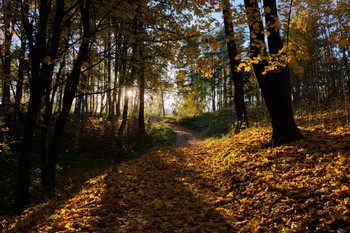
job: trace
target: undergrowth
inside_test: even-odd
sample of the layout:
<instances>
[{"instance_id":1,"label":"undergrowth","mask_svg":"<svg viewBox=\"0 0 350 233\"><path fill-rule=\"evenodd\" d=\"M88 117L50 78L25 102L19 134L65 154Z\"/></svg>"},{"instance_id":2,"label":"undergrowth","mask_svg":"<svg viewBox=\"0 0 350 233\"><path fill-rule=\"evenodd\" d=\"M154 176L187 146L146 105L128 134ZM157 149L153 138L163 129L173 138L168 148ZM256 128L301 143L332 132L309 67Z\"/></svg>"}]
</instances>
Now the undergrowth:
<instances>
[{"instance_id":1,"label":"undergrowth","mask_svg":"<svg viewBox=\"0 0 350 233\"><path fill-rule=\"evenodd\" d=\"M33 205L62 197L68 197L72 194L78 191L81 186L88 180L100 174L112 165L120 163L121 161L131 159L145 153L154 147L170 146L175 140L175 132L168 126L152 122L147 125L145 135L140 135L137 130L133 130L129 129L128 133L124 136L124 140L126 156L122 158L118 157L116 151L116 132L117 126L102 118L95 118L91 117L84 120L83 124L79 126L73 118L69 120L68 125L65 131L65 137L58 156L57 173L57 184L54 195L50 194L42 188L40 180L40 157L38 153L33 153L31 164L31 185L30 190L32 199L30 200ZM11 208L14 201L17 175L18 152L8 151L0 154L0 174L2 178L0 181L0 215L15 214L15 210ZM77 139L76 132L77 128L81 127L79 136ZM76 143L78 146L76 150Z\"/></svg>"},{"instance_id":2,"label":"undergrowth","mask_svg":"<svg viewBox=\"0 0 350 233\"><path fill-rule=\"evenodd\" d=\"M219 110L212 113L212 123L210 128L206 134L205 135L206 138L211 137L220 137L228 133L234 127L235 119L234 111L231 109L221 109L223 110Z\"/></svg>"},{"instance_id":3,"label":"undergrowth","mask_svg":"<svg viewBox=\"0 0 350 233\"><path fill-rule=\"evenodd\" d=\"M147 135L148 133L151 137L152 143L152 147L158 147L167 146L171 145L175 141L176 135L173 129L169 126L157 123L154 122L149 124L146 129Z\"/></svg>"}]
</instances>

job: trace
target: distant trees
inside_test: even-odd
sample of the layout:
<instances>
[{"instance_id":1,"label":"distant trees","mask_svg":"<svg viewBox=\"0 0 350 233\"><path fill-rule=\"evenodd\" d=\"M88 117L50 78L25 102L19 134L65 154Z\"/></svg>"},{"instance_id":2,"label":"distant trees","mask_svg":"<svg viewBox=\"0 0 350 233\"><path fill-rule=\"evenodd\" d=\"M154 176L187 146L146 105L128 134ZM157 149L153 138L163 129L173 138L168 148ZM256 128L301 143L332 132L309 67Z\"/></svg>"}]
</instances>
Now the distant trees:
<instances>
[{"instance_id":1,"label":"distant trees","mask_svg":"<svg viewBox=\"0 0 350 233\"><path fill-rule=\"evenodd\" d=\"M301 3L295 5L295 12L291 22L290 35L290 51L292 74L292 81L293 87L292 91L293 99L295 107L317 105L324 103L328 104L345 94L349 95L349 86L350 82L349 69L349 47L350 43L349 39L349 24L350 14L348 1L333 1L324 0L320 1L308 1ZM341 87L345 85L346 92Z\"/></svg>"}]
</instances>

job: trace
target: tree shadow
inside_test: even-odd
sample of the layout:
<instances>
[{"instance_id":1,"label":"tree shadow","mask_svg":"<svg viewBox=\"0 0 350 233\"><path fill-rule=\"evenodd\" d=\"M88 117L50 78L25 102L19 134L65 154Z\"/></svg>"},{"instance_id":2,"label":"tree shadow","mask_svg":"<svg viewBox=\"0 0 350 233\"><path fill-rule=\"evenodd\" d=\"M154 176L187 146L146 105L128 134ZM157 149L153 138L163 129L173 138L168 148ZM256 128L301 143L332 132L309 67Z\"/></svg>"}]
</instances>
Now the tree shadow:
<instances>
[{"instance_id":1,"label":"tree shadow","mask_svg":"<svg viewBox=\"0 0 350 233\"><path fill-rule=\"evenodd\" d=\"M31 195L31 204L24 209L17 209L12 200L3 204L0 219L1 224L0 226L1 232L33 232L31 229L39 224L48 220L50 216L60 209L63 208L68 200L76 195L80 192L82 187L87 181L104 173L106 169L111 166L112 161L106 158L98 158L81 155L65 154L60 154L58 163L58 167L55 190L49 191L44 189L40 182L40 171L38 168L38 161L34 161L35 165L32 172L32 179L30 191ZM13 188L7 192L8 195L14 193L15 185L7 187L8 189ZM12 172L9 178L15 183L16 172ZM37 160L38 159L35 154L32 160ZM14 159L14 167L16 163ZM118 164L112 166L118 166Z\"/></svg>"},{"instance_id":2,"label":"tree shadow","mask_svg":"<svg viewBox=\"0 0 350 233\"><path fill-rule=\"evenodd\" d=\"M167 232L186 231L199 232L202 230L224 232L228 232L232 229L223 216L215 210L211 203L207 200L209 193L213 193L217 189L208 178L205 178L201 172L196 170L196 165L187 160L186 155L187 149L172 148L154 153L149 153L141 160L135 162L130 169L116 175L112 174L105 179L106 188L101 201L101 206L95 213L90 224L98 231L108 229L113 231L130 232L134 231L147 232Z\"/></svg>"},{"instance_id":3,"label":"tree shadow","mask_svg":"<svg viewBox=\"0 0 350 233\"><path fill-rule=\"evenodd\" d=\"M186 153L191 151L185 148L177 148L171 147L157 151L154 150L142 156L142 158L125 164L101 177L75 197L59 212L62 213L41 229L51 232L69 229L85 232L206 232L231 232L233 228L221 214L215 209L210 198L214 198L213 194L218 188L212 181L198 170L195 164L188 160Z\"/></svg>"}]
</instances>

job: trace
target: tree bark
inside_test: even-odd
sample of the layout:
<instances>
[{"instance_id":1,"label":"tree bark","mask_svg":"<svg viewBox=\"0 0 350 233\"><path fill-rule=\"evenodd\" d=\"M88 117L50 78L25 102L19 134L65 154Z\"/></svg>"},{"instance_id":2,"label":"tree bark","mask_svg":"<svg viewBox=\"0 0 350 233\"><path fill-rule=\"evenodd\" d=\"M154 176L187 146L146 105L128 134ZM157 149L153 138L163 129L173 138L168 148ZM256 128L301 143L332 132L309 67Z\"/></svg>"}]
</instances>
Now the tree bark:
<instances>
[{"instance_id":1,"label":"tree bark","mask_svg":"<svg viewBox=\"0 0 350 233\"><path fill-rule=\"evenodd\" d=\"M18 78L18 79L16 87L15 104L15 121L14 136L14 140L17 142L21 141L20 140L21 132L23 122L23 118L21 110L21 103L23 92L23 86L24 76L25 66L24 62L25 62L24 58L25 56L26 44L25 40L24 35L21 35L21 46L19 56ZM17 147L17 143L16 144Z\"/></svg>"},{"instance_id":2,"label":"tree bark","mask_svg":"<svg viewBox=\"0 0 350 233\"><path fill-rule=\"evenodd\" d=\"M236 115L237 119L235 132L239 132L243 124L248 125L246 108L244 100L243 78L241 74L237 69L239 62L236 58L238 54L237 48L234 36L234 32L232 20L231 6L229 0L222 0L224 8L223 9L223 13L225 29L226 38L230 63L231 72L234 85L234 96Z\"/></svg>"},{"instance_id":3,"label":"tree bark","mask_svg":"<svg viewBox=\"0 0 350 233\"><path fill-rule=\"evenodd\" d=\"M302 137L295 123L292 109L291 100L290 71L287 65L280 67L276 70L268 72L264 75L263 73L268 64L266 60L260 60L257 64L253 64L255 74L261 89L267 107L270 115L273 131L269 146L276 146L299 139ZM256 58L259 54L263 57L267 56L264 39L262 19L260 13L257 1L244 0L246 11L248 17L250 33L250 58ZM279 28L272 27L272 25L278 25L278 18L277 14L276 3L274 0L270 1L264 0L264 6L270 8L270 11L267 11L265 18L268 26L267 31L269 32L268 41L270 54L277 54L283 46L279 33Z\"/></svg>"},{"instance_id":4,"label":"tree bark","mask_svg":"<svg viewBox=\"0 0 350 233\"><path fill-rule=\"evenodd\" d=\"M139 82L139 113L138 124L140 133L144 133L145 132L145 128L144 113L145 112L144 109L145 102L144 98L145 92L145 76L144 71L141 71Z\"/></svg>"},{"instance_id":5,"label":"tree bark","mask_svg":"<svg viewBox=\"0 0 350 233\"><path fill-rule=\"evenodd\" d=\"M8 1L3 1L4 13L4 29L5 33L4 37L4 43L5 51L4 55L5 57L3 61L3 70L4 78L3 76L2 95L3 93L2 99L2 103L4 115L4 121L6 125L6 126L10 126L11 120L11 105L10 94L11 72L11 43L13 34L11 30L11 15L10 2Z\"/></svg>"},{"instance_id":6,"label":"tree bark","mask_svg":"<svg viewBox=\"0 0 350 233\"><path fill-rule=\"evenodd\" d=\"M46 87L45 104L45 115L43 125L41 129L40 142L40 156L41 180L43 187L48 187L47 175L48 171L47 172L48 166L48 156L47 152L48 136L50 125L50 123L52 116L53 105L61 74L62 74L63 67L65 66L65 56L64 56L58 72L56 75L56 82L53 87L51 97L50 94L51 84L49 81L47 88Z\"/></svg>"},{"instance_id":7,"label":"tree bark","mask_svg":"<svg viewBox=\"0 0 350 233\"><path fill-rule=\"evenodd\" d=\"M80 10L82 23L83 27L83 36L79 50L78 56L74 64L74 66L70 74L68 75L64 92L63 101L63 105L62 110L60 114L57 119L51 144L49 149L48 168L48 174L47 181L48 187L54 187L55 185L56 167L58 151L58 147L62 141L63 133L66 123L68 117L71 109L72 103L76 93L79 82L83 62L87 61L88 58L89 46L92 35L90 28L90 16L91 0L87 0Z\"/></svg>"},{"instance_id":8,"label":"tree bark","mask_svg":"<svg viewBox=\"0 0 350 233\"><path fill-rule=\"evenodd\" d=\"M216 106L215 99L216 93L215 91L216 87L215 80L215 76L213 76L212 79L211 87L212 95L212 108L213 112L216 111Z\"/></svg>"},{"instance_id":9,"label":"tree bark","mask_svg":"<svg viewBox=\"0 0 350 233\"><path fill-rule=\"evenodd\" d=\"M223 104L224 108L227 108L228 107L227 94L227 78L226 71L223 67L222 69L223 83Z\"/></svg>"},{"instance_id":10,"label":"tree bark","mask_svg":"<svg viewBox=\"0 0 350 233\"><path fill-rule=\"evenodd\" d=\"M16 204L20 207L22 207L29 203L30 169L31 158L35 127L39 112L41 108L42 97L43 97L47 84L50 80L54 66L54 64L49 64L43 60L48 56L50 60L56 57L59 42L61 34L61 27L63 16L63 12L64 0L57 1L56 5L56 13L52 28L52 34L50 38L50 48L48 45L47 31L49 14L51 13L51 2L43 0L39 4L39 16L35 37L33 34L33 27L37 25L31 25L26 17L29 10L29 4L24 4L22 19L25 32L29 43L29 55L31 62L31 77L29 81L30 85L30 95L27 113L25 118L23 138L21 151L18 163L18 178L16 198Z\"/></svg>"}]
</instances>

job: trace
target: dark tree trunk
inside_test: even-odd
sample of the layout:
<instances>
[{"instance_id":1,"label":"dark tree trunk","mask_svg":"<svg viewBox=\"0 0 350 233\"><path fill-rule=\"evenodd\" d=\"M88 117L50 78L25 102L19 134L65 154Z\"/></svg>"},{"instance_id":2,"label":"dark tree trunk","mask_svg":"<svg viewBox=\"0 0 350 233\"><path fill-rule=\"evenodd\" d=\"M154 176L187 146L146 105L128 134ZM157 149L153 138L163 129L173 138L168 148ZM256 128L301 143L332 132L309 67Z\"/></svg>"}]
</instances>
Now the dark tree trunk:
<instances>
[{"instance_id":1,"label":"dark tree trunk","mask_svg":"<svg viewBox=\"0 0 350 233\"><path fill-rule=\"evenodd\" d=\"M4 114L4 121L7 126L11 125L10 124L11 118L11 109L10 93L11 71L11 46L12 34L10 22L10 12L11 12L10 8L10 4L8 1L4 1L3 5L4 5L5 10L4 17L4 23L5 39L4 43L5 49L5 53L4 55L5 57L3 61L3 72L4 76L3 79L2 94L3 94L2 98L2 102Z\"/></svg>"},{"instance_id":2,"label":"dark tree trunk","mask_svg":"<svg viewBox=\"0 0 350 233\"><path fill-rule=\"evenodd\" d=\"M126 51L123 47L123 52L120 57L119 68L118 86L118 91L116 107L116 116L118 119L121 115L121 106L122 88L125 83L123 82L125 81L123 77L124 77L126 68ZM117 64L117 61L116 62Z\"/></svg>"},{"instance_id":3,"label":"dark tree trunk","mask_svg":"<svg viewBox=\"0 0 350 233\"><path fill-rule=\"evenodd\" d=\"M51 144L49 149L47 181L48 187L54 187L55 185L56 167L58 151L58 147L62 141L63 133L66 123L68 117L71 109L72 103L76 93L79 82L81 70L83 64L88 58L89 46L92 34L90 30L90 14L91 0L87 0L80 10L81 14L83 29L83 38L79 50L78 56L73 68L71 72L67 77L66 86L64 91L63 104L62 110L60 114L57 119Z\"/></svg>"},{"instance_id":4,"label":"dark tree trunk","mask_svg":"<svg viewBox=\"0 0 350 233\"><path fill-rule=\"evenodd\" d=\"M49 53L47 55L47 33L48 17L51 11L51 2L42 0L39 5L39 19L35 36L33 36L33 25L30 25L28 18L22 18L23 23L29 43L29 55L31 63L30 94L29 102L24 124L24 129L21 152L19 157L18 166L18 180L16 198L16 204L21 207L29 203L30 168L32 149L35 127L39 112L41 108L41 104L45 89L47 85L46 84L51 77L52 71L54 66L42 61L46 56L55 57L57 51L60 34L60 30L54 30L51 40L51 45ZM23 11L28 13L29 5L25 3ZM54 26L60 24L55 18Z\"/></svg>"},{"instance_id":5,"label":"dark tree trunk","mask_svg":"<svg viewBox=\"0 0 350 233\"><path fill-rule=\"evenodd\" d=\"M19 58L18 79L16 87L15 104L15 119L14 140L17 142L21 141L20 140L21 132L23 120L23 118L21 110L21 101L23 93L23 85L25 65L24 62L25 62L24 57L25 56L26 44L24 36L22 34L21 39L21 45L19 57Z\"/></svg>"},{"instance_id":6,"label":"dark tree trunk","mask_svg":"<svg viewBox=\"0 0 350 233\"><path fill-rule=\"evenodd\" d=\"M48 156L47 152L48 136L50 126L50 122L52 117L53 107L54 100L58 86L58 85L63 68L65 65L65 55L62 61L62 62L62 63L58 72L56 76L56 81L54 86L52 90L52 94L50 99L50 93L51 83L48 83L48 85L46 89L45 102L45 115L40 137L40 155L41 180L42 184L44 187L48 187L49 185L47 178L48 176Z\"/></svg>"},{"instance_id":7,"label":"dark tree trunk","mask_svg":"<svg viewBox=\"0 0 350 233\"><path fill-rule=\"evenodd\" d=\"M234 96L235 106L237 121L236 128L236 132L239 132L243 123L247 124L247 118L246 107L244 101L243 78L241 74L237 69L239 62L236 58L238 54L237 48L234 36L234 32L232 20L231 6L229 0L223 0L223 13L225 29L226 38L228 49L228 53L230 62L230 66L234 85Z\"/></svg>"},{"instance_id":8,"label":"dark tree trunk","mask_svg":"<svg viewBox=\"0 0 350 233\"><path fill-rule=\"evenodd\" d=\"M228 107L227 94L227 77L225 68L222 68L223 72L222 76L223 74L223 104L224 108L227 108Z\"/></svg>"},{"instance_id":9,"label":"dark tree trunk","mask_svg":"<svg viewBox=\"0 0 350 233\"><path fill-rule=\"evenodd\" d=\"M273 134L269 146L276 146L299 139L302 137L296 125L294 120L291 102L291 96L290 75L288 66L282 66L277 70L268 72L264 75L263 73L268 64L265 59L253 65L255 74L257 78L270 115L273 129ZM257 1L244 0L249 23L250 33L250 57L255 58L260 54L262 57L267 56L265 46L263 30L262 18L261 18ZM268 42L270 54L276 54L283 47L278 28L269 27L269 25L275 25L278 20L275 1L270 1L264 0L265 7L269 7L271 11L265 15L269 33Z\"/></svg>"},{"instance_id":10,"label":"dark tree trunk","mask_svg":"<svg viewBox=\"0 0 350 233\"><path fill-rule=\"evenodd\" d=\"M129 87L129 85L127 85L125 89L124 100L124 105L123 109L122 122L119 128L118 133L118 135L121 139L123 136L123 134L126 127L127 122L128 110L129 101L129 97L127 93L127 91Z\"/></svg>"},{"instance_id":11,"label":"dark tree trunk","mask_svg":"<svg viewBox=\"0 0 350 233\"><path fill-rule=\"evenodd\" d=\"M109 90L107 94L108 110L108 117L110 121L114 116L114 107L112 103L112 91L110 90L112 85L111 80L111 35L109 31L108 33L107 40L107 58L108 56L107 65L107 75L108 79L107 82L108 88Z\"/></svg>"},{"instance_id":12,"label":"dark tree trunk","mask_svg":"<svg viewBox=\"0 0 350 233\"><path fill-rule=\"evenodd\" d=\"M145 72L141 71L142 72L140 76L139 85L139 102L140 100L139 107L139 116L138 121L139 129L140 133L144 133L145 132L145 128L144 113L145 112L144 109L145 99L144 101L145 87L145 78L144 73Z\"/></svg>"},{"instance_id":13,"label":"dark tree trunk","mask_svg":"<svg viewBox=\"0 0 350 233\"><path fill-rule=\"evenodd\" d=\"M216 94L215 90L216 86L215 81L215 76L213 76L212 79L211 87L212 91L212 107L213 111L216 111L216 107L215 98Z\"/></svg>"}]
</instances>

